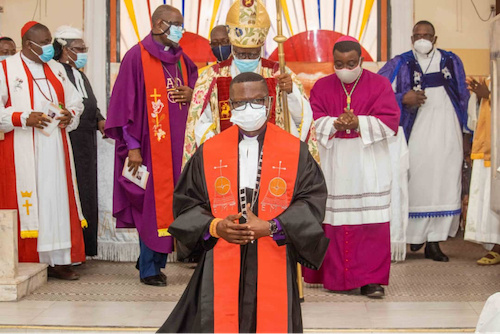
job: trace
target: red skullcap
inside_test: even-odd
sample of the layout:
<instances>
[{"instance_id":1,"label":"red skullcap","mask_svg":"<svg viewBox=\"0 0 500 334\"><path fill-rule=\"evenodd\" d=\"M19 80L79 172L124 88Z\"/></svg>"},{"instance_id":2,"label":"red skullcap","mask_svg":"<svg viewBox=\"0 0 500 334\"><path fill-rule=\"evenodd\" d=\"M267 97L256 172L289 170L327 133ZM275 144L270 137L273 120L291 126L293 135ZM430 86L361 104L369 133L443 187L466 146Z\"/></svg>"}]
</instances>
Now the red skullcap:
<instances>
[{"instance_id":1,"label":"red skullcap","mask_svg":"<svg viewBox=\"0 0 500 334\"><path fill-rule=\"evenodd\" d=\"M353 37L346 35L341 37L334 43L336 44L340 42L344 42L348 41L357 43L358 45L359 43L359 41Z\"/></svg>"},{"instance_id":2,"label":"red skullcap","mask_svg":"<svg viewBox=\"0 0 500 334\"><path fill-rule=\"evenodd\" d=\"M34 21L29 21L22 27L21 32L21 37L23 37L26 33L27 31L31 29L34 25L39 24L38 22Z\"/></svg>"}]
</instances>

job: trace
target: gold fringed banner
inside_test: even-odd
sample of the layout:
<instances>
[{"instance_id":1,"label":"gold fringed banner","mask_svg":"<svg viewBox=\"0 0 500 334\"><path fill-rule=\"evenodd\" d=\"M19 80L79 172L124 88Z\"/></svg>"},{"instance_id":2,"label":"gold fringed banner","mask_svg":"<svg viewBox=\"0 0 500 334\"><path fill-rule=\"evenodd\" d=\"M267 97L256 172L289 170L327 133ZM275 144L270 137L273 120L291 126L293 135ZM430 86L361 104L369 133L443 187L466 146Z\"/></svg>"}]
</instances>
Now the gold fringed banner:
<instances>
[{"instance_id":1,"label":"gold fringed banner","mask_svg":"<svg viewBox=\"0 0 500 334\"><path fill-rule=\"evenodd\" d=\"M208 33L208 38L210 38L210 33L213 28L214 24L217 14L220 4L221 0L215 0L211 19L210 23L210 27Z\"/></svg>"},{"instance_id":2,"label":"gold fringed banner","mask_svg":"<svg viewBox=\"0 0 500 334\"><path fill-rule=\"evenodd\" d=\"M125 5L131 21L135 32L137 36L138 41L140 41L141 40L139 32L136 18L134 9L133 2L132 0L124 0Z\"/></svg>"},{"instance_id":3,"label":"gold fringed banner","mask_svg":"<svg viewBox=\"0 0 500 334\"><path fill-rule=\"evenodd\" d=\"M366 0L361 26L358 40L360 41L369 18L375 0Z\"/></svg>"},{"instance_id":4,"label":"gold fringed banner","mask_svg":"<svg viewBox=\"0 0 500 334\"><path fill-rule=\"evenodd\" d=\"M290 30L291 36L295 35L294 34L292 26L289 12L286 0L281 0L281 3L285 19Z\"/></svg>"}]
</instances>

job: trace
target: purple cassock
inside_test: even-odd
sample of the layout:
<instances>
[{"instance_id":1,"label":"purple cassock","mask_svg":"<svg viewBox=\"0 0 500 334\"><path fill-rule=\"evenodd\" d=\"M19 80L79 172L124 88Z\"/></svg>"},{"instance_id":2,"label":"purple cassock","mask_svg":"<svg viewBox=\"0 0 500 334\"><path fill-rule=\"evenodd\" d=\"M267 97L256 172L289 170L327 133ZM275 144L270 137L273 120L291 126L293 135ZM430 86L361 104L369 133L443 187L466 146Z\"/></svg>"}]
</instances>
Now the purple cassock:
<instances>
[{"instance_id":1,"label":"purple cassock","mask_svg":"<svg viewBox=\"0 0 500 334\"><path fill-rule=\"evenodd\" d=\"M157 252L168 253L172 251L173 243L171 237L158 237L154 193L154 182L151 171L152 167L144 77L140 46L138 43L128 51L124 57L112 93L108 110L105 133L109 137L115 139L115 162L113 204L113 215L116 219L118 228L137 228L141 240L151 249ZM187 85L193 89L198 76L197 66L186 56L181 47L165 50L165 46L155 41L151 34L141 40L144 47L152 56L161 60L167 89L172 88L174 78L178 86ZM169 97L169 112L174 185L177 183L181 170L185 130L188 112L189 104L173 103ZM140 148L144 164L151 173L145 190L130 182L122 176L122 171L129 149ZM178 66L187 67L188 83L184 83L182 71Z\"/></svg>"},{"instance_id":2,"label":"purple cassock","mask_svg":"<svg viewBox=\"0 0 500 334\"><path fill-rule=\"evenodd\" d=\"M400 112L391 85L387 79L379 75L364 70L357 83L345 84L346 92L352 92L351 108L359 120L359 131L332 131L334 119L342 114L347 106L347 96L336 73L318 80L311 91L310 100L317 131L322 168L327 181L328 193L327 207L323 227L326 236L331 240L322 267L317 271L304 268L304 280L309 283L321 283L325 288L336 291L353 289L369 284L388 284L390 267L390 208L391 168L387 139L398 131Z\"/></svg>"}]
</instances>

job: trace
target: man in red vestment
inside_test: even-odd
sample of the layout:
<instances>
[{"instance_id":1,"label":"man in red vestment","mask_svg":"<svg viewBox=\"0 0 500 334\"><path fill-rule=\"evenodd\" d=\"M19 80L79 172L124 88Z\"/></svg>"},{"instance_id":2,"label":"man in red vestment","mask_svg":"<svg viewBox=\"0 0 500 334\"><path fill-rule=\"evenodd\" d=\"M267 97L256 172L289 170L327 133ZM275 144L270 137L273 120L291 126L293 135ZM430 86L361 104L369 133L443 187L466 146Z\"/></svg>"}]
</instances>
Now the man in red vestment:
<instances>
[{"instance_id":1,"label":"man in red vestment","mask_svg":"<svg viewBox=\"0 0 500 334\"><path fill-rule=\"evenodd\" d=\"M0 68L0 93L2 101L0 108L0 131L5 132L5 140L0 141L0 159L3 165L0 181L0 209L18 209L19 239L19 261L24 262L39 262L49 264L49 277L72 280L80 277L71 268L71 264L85 261L85 257L82 228L87 224L81 212L68 133L79 125L79 116L83 109L82 98L68 79L63 66L52 59L54 53L50 31L43 25L31 20L22 29L22 50L18 53L2 62Z\"/></svg>"}]
</instances>

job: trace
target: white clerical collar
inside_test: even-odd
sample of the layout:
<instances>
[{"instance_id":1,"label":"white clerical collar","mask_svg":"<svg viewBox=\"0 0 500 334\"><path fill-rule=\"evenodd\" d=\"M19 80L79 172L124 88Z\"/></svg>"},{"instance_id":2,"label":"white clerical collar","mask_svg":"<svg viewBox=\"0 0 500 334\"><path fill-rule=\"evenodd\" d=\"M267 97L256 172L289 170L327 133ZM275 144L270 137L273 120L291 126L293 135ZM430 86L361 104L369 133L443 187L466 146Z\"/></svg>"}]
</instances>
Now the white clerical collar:
<instances>
[{"instance_id":1,"label":"white clerical collar","mask_svg":"<svg viewBox=\"0 0 500 334\"><path fill-rule=\"evenodd\" d=\"M244 135L243 136L243 140L254 141L256 141L258 139L258 135L252 137Z\"/></svg>"},{"instance_id":2,"label":"white clerical collar","mask_svg":"<svg viewBox=\"0 0 500 334\"><path fill-rule=\"evenodd\" d=\"M169 51L170 50L170 46L165 46L164 49L164 51Z\"/></svg>"}]
</instances>

